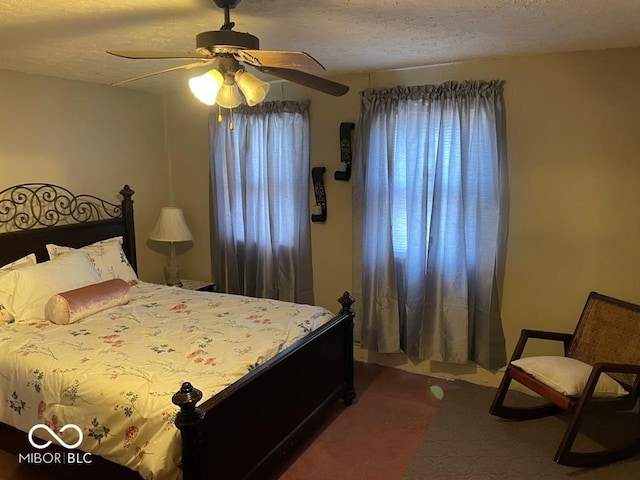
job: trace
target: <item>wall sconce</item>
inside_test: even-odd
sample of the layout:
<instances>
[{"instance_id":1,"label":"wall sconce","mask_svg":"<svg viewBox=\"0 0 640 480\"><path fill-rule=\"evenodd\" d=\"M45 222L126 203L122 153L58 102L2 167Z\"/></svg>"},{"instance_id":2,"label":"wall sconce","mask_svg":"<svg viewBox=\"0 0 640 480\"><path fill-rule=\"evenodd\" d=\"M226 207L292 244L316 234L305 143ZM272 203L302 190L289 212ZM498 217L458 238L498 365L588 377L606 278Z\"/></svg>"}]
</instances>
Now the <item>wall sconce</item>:
<instances>
[{"instance_id":1,"label":"wall sconce","mask_svg":"<svg viewBox=\"0 0 640 480\"><path fill-rule=\"evenodd\" d=\"M312 170L312 178L314 189L314 193L316 202L312 209L311 221L315 222L325 222L327 217L327 206L326 197L323 179L323 176L326 170L326 167L314 167Z\"/></svg>"},{"instance_id":2,"label":"wall sconce","mask_svg":"<svg viewBox=\"0 0 640 480\"><path fill-rule=\"evenodd\" d=\"M166 263L168 275L167 285L174 286L183 286L179 276L179 265L175 248L175 242L184 242L193 240L193 237L185 221L182 209L177 207L163 207L157 222L148 239L155 241L170 243L169 252Z\"/></svg>"},{"instance_id":3,"label":"wall sconce","mask_svg":"<svg viewBox=\"0 0 640 480\"><path fill-rule=\"evenodd\" d=\"M335 180L349 181L351 173L352 156L351 135L351 131L355 128L355 123L346 122L341 123L339 132L340 136L340 162L337 170L334 175Z\"/></svg>"}]
</instances>

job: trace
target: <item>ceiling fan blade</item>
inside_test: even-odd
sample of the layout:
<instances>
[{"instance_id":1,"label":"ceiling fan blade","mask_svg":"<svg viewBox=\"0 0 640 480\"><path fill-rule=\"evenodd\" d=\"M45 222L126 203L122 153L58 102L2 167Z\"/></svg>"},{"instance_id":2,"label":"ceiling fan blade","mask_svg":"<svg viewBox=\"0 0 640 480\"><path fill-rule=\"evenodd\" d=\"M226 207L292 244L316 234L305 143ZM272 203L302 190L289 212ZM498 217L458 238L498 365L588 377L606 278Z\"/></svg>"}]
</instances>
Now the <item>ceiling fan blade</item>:
<instances>
[{"instance_id":1,"label":"ceiling fan blade","mask_svg":"<svg viewBox=\"0 0 640 480\"><path fill-rule=\"evenodd\" d=\"M301 71L283 68L264 67L266 68L258 68L258 70L307 87L335 96L341 96L345 94L349 91L349 87L345 85L320 77Z\"/></svg>"},{"instance_id":2,"label":"ceiling fan blade","mask_svg":"<svg viewBox=\"0 0 640 480\"><path fill-rule=\"evenodd\" d=\"M261 50L244 50L240 49L235 54L237 59L256 67L265 68L271 67L276 68L282 68L300 70L321 73L325 71L324 66L319 63L315 58L305 52L297 51Z\"/></svg>"},{"instance_id":3,"label":"ceiling fan blade","mask_svg":"<svg viewBox=\"0 0 640 480\"><path fill-rule=\"evenodd\" d=\"M153 72L124 80L111 84L111 86L118 86L127 83L142 79L153 76L178 70L185 69L189 69L197 67L201 67L213 64L216 60L208 60L173 67L158 71Z\"/></svg>"},{"instance_id":4,"label":"ceiling fan blade","mask_svg":"<svg viewBox=\"0 0 640 480\"><path fill-rule=\"evenodd\" d=\"M108 50L107 53L116 56L124 58L135 59L183 59L196 58L205 59L209 58L198 53L188 52L177 52L137 51Z\"/></svg>"}]
</instances>

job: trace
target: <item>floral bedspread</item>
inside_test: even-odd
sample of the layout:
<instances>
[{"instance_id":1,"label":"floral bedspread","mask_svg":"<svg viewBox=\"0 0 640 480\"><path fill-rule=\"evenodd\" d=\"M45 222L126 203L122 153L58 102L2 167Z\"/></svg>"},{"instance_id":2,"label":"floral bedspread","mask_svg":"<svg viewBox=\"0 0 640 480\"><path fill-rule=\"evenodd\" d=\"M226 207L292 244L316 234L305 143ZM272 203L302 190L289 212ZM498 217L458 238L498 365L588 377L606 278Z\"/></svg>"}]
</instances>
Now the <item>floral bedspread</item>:
<instances>
[{"instance_id":1,"label":"floral bedspread","mask_svg":"<svg viewBox=\"0 0 640 480\"><path fill-rule=\"evenodd\" d=\"M209 398L282 350L331 319L333 315L323 308L233 295L192 291L141 282L131 288L129 304L109 309L70 325L56 325L45 320L0 325L0 421L27 432L36 424L46 424L70 445L79 438L72 428L59 432L65 424L75 424L83 430L83 440L78 449L98 455L137 471L146 479L175 479L180 477L179 460L181 453L179 432L173 424L177 410L170 398L188 380ZM45 440L51 440L46 432L35 432Z\"/></svg>"}]
</instances>

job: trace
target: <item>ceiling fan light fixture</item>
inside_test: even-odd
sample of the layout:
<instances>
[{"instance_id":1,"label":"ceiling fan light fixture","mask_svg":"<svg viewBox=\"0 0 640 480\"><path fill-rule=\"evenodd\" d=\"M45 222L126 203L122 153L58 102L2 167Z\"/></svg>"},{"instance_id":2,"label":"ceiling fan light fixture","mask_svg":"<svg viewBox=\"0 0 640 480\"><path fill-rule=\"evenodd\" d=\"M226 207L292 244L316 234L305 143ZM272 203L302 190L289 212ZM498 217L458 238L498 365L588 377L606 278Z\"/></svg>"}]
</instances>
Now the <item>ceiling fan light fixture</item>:
<instances>
[{"instance_id":1,"label":"ceiling fan light fixture","mask_svg":"<svg viewBox=\"0 0 640 480\"><path fill-rule=\"evenodd\" d=\"M221 89L224 83L224 76L216 69L212 69L203 74L189 79L189 87L194 96L203 103L207 105L214 105Z\"/></svg>"},{"instance_id":2,"label":"ceiling fan light fixture","mask_svg":"<svg viewBox=\"0 0 640 480\"><path fill-rule=\"evenodd\" d=\"M238 70L235 74L235 81L239 88L242 92L249 106L254 106L261 102L265 99L270 87L269 83L261 80L245 70Z\"/></svg>"},{"instance_id":3,"label":"ceiling fan light fixture","mask_svg":"<svg viewBox=\"0 0 640 480\"><path fill-rule=\"evenodd\" d=\"M255 106L266 98L270 85L246 73L242 65L252 66L260 71L315 90L335 96L341 96L349 92L349 86L338 83L316 75L312 72L321 73L326 70L319 62L306 52L282 50L261 50L259 38L247 33L233 30L235 23L230 20L229 11L237 6L241 0L214 0L217 6L224 9L225 17L224 23L219 30L203 32L196 35L196 52L168 52L108 50L107 53L120 57L134 59L189 59L191 63L176 66L117 82L111 85L118 85L173 71L208 66L218 62L218 73L208 72L209 76L223 75L228 85L237 84L236 90L241 89L249 106ZM191 90L198 99L209 106L218 103L216 99L217 90L210 86L206 86L205 77L201 80L193 79L190 83ZM226 87L227 92L220 106L235 105L240 92L233 93ZM218 77L215 84L220 87ZM233 78L240 69L242 72Z\"/></svg>"},{"instance_id":4,"label":"ceiling fan light fixture","mask_svg":"<svg viewBox=\"0 0 640 480\"><path fill-rule=\"evenodd\" d=\"M229 109L235 108L239 106L242 102L242 97L236 85L235 84L231 85L225 83L221 87L217 95L216 103L221 107Z\"/></svg>"}]
</instances>

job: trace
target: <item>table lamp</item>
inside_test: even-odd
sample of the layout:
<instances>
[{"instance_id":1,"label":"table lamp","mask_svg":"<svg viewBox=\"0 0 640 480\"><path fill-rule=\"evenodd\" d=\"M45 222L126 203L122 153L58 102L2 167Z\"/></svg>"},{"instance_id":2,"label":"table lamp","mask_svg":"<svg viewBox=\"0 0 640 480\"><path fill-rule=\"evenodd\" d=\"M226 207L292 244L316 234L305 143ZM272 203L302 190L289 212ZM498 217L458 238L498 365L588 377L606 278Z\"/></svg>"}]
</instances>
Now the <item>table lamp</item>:
<instances>
[{"instance_id":1,"label":"table lamp","mask_svg":"<svg viewBox=\"0 0 640 480\"><path fill-rule=\"evenodd\" d=\"M167 266L168 276L167 285L174 286L183 286L179 276L179 267L175 247L175 242L193 241L193 237L185 221L182 209L177 207L163 207L157 222L149 237L152 241L165 242L170 243L169 254L167 260Z\"/></svg>"}]
</instances>

